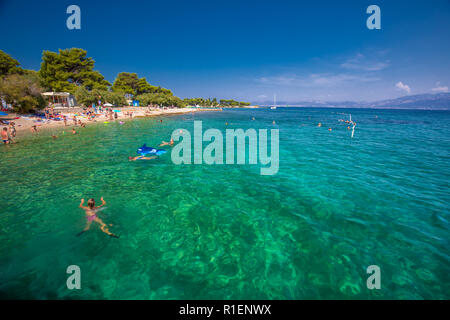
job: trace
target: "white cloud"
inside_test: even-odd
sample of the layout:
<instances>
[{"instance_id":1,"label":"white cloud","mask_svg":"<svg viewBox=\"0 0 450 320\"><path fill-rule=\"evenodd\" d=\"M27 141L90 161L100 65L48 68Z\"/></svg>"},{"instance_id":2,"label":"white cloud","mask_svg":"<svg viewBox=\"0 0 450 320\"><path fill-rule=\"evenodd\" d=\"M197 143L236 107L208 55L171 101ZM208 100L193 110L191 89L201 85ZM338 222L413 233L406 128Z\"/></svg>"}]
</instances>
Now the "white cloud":
<instances>
[{"instance_id":1,"label":"white cloud","mask_svg":"<svg viewBox=\"0 0 450 320\"><path fill-rule=\"evenodd\" d=\"M349 59L348 59L343 63L339 66L345 69L365 71L370 72L383 70L389 66L389 61L376 61L372 59L367 58L363 54L359 53L357 55Z\"/></svg>"},{"instance_id":2,"label":"white cloud","mask_svg":"<svg viewBox=\"0 0 450 320\"><path fill-rule=\"evenodd\" d=\"M306 76L301 76L294 74L287 74L268 77L264 77L257 79L258 82L269 85L287 86L304 87L335 87L346 83L355 82L371 82L380 80L380 78L371 76L342 73L313 73Z\"/></svg>"},{"instance_id":3,"label":"white cloud","mask_svg":"<svg viewBox=\"0 0 450 320\"><path fill-rule=\"evenodd\" d=\"M432 88L431 91L434 92L439 93L442 92L449 92L449 90L447 86L439 86L435 88Z\"/></svg>"},{"instance_id":4,"label":"white cloud","mask_svg":"<svg viewBox=\"0 0 450 320\"><path fill-rule=\"evenodd\" d=\"M409 94L411 91L410 87L408 85L404 84L400 81L394 86L397 88L397 89L406 91Z\"/></svg>"}]
</instances>

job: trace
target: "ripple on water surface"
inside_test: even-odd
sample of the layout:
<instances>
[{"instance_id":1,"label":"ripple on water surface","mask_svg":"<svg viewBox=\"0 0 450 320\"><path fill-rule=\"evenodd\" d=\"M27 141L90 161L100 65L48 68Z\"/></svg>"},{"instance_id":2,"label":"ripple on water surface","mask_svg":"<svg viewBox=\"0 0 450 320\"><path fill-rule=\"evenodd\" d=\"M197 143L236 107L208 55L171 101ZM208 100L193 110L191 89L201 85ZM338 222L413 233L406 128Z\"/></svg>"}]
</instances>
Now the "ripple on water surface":
<instances>
[{"instance_id":1,"label":"ripple on water surface","mask_svg":"<svg viewBox=\"0 0 450 320\"><path fill-rule=\"evenodd\" d=\"M17 144L0 148L0 174L4 188L0 195L2 206L0 217L0 295L7 298L152 299L428 299L446 299L450 298L449 277L449 190L450 113L425 111L354 110L279 108L275 110L234 110L164 118L162 124L154 119L133 120L123 125L114 124L93 126L80 130L78 135L61 135L53 141L46 132L39 137L30 137ZM177 128L193 129L193 120L202 120L204 129L217 128L224 132L228 128L280 128L280 169L276 176L260 176L259 166L239 165L172 165L169 152L155 161L131 162L126 160L143 143L155 146ZM108 238L96 227L79 237L74 237L85 225L84 213L78 207L80 199L92 197L99 201L101 195L107 200L107 208L97 213L121 239ZM75 292L66 289L66 267L72 264L79 265L82 271L82 290ZM382 289L370 291L366 287L366 267L374 263L382 269ZM349 111L358 124L354 139L339 119L348 117Z\"/></svg>"}]
</instances>

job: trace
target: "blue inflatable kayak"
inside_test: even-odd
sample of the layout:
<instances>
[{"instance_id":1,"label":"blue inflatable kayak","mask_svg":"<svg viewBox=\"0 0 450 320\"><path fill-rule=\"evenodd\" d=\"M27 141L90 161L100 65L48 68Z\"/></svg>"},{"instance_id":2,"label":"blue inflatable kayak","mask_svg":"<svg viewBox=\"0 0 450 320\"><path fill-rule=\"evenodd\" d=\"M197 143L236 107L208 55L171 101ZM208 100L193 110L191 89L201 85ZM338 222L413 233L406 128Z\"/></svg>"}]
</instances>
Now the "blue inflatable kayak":
<instances>
[{"instance_id":1,"label":"blue inflatable kayak","mask_svg":"<svg viewBox=\"0 0 450 320\"><path fill-rule=\"evenodd\" d=\"M142 147L138 148L137 153L143 156L150 154L161 155L167 152L166 150L162 149L158 149L151 147L147 147L145 143Z\"/></svg>"}]
</instances>

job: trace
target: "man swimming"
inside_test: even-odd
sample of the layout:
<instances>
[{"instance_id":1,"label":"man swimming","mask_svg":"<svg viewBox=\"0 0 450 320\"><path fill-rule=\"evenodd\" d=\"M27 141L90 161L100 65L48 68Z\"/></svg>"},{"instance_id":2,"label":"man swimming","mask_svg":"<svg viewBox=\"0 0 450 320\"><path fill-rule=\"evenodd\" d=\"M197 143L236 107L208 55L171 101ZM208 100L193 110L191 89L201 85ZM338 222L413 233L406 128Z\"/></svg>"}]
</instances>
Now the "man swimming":
<instances>
[{"instance_id":1,"label":"man swimming","mask_svg":"<svg viewBox=\"0 0 450 320\"><path fill-rule=\"evenodd\" d=\"M174 145L174 140L172 139L171 138L170 142L161 141L163 142L158 146L163 146L167 145L172 146Z\"/></svg>"},{"instance_id":2,"label":"man swimming","mask_svg":"<svg viewBox=\"0 0 450 320\"><path fill-rule=\"evenodd\" d=\"M157 158L157 156L147 157L143 156L139 156L133 157L129 156L128 159L129 161L144 160L149 160Z\"/></svg>"},{"instance_id":3,"label":"man swimming","mask_svg":"<svg viewBox=\"0 0 450 320\"><path fill-rule=\"evenodd\" d=\"M81 232L76 235L79 236L83 233L89 230L92 223L92 221L94 221L100 224L100 229L105 233L112 237L118 238L119 237L110 232L106 225L101 219L97 217L96 212L97 212L99 208L103 207L106 203L103 198L102 196L101 198L102 204L99 206L95 206L95 200L92 198L88 200L87 205L89 206L83 206L84 202L84 199L81 199L81 203L80 203L79 207L85 210L87 221L86 227Z\"/></svg>"}]
</instances>

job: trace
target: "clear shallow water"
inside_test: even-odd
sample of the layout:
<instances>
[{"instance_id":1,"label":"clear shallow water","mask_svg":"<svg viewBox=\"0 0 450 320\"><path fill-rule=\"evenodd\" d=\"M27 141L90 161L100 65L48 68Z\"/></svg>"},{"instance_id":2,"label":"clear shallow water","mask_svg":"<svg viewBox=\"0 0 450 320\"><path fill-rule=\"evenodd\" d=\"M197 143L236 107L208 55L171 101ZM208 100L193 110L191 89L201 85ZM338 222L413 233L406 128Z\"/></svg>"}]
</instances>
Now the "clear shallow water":
<instances>
[{"instance_id":1,"label":"clear shallow water","mask_svg":"<svg viewBox=\"0 0 450 320\"><path fill-rule=\"evenodd\" d=\"M450 112L322 109L279 109L275 110L235 110L168 117L161 124L155 119L134 120L122 126L118 124L99 125L79 130L78 136L66 134L53 141L46 132L39 137L30 137L15 145L0 147L0 173L2 189L0 196L0 296L6 298L59 299L450 299L449 221L450 133ZM280 128L280 170L276 176L260 176L259 165L172 165L169 153L155 161L131 162L126 160L141 144L154 145L167 139L175 128L193 129L193 119L203 120L203 128ZM107 202L107 208L97 213L121 239L112 239L95 227L80 237L74 237L85 225L84 213L78 206L80 199L94 197L98 203L101 195ZM82 290L66 290L66 267L73 264L81 267ZM373 264L380 265L382 290L368 290L366 268ZM354 139L338 119L348 119L348 111L358 124Z\"/></svg>"}]
</instances>

